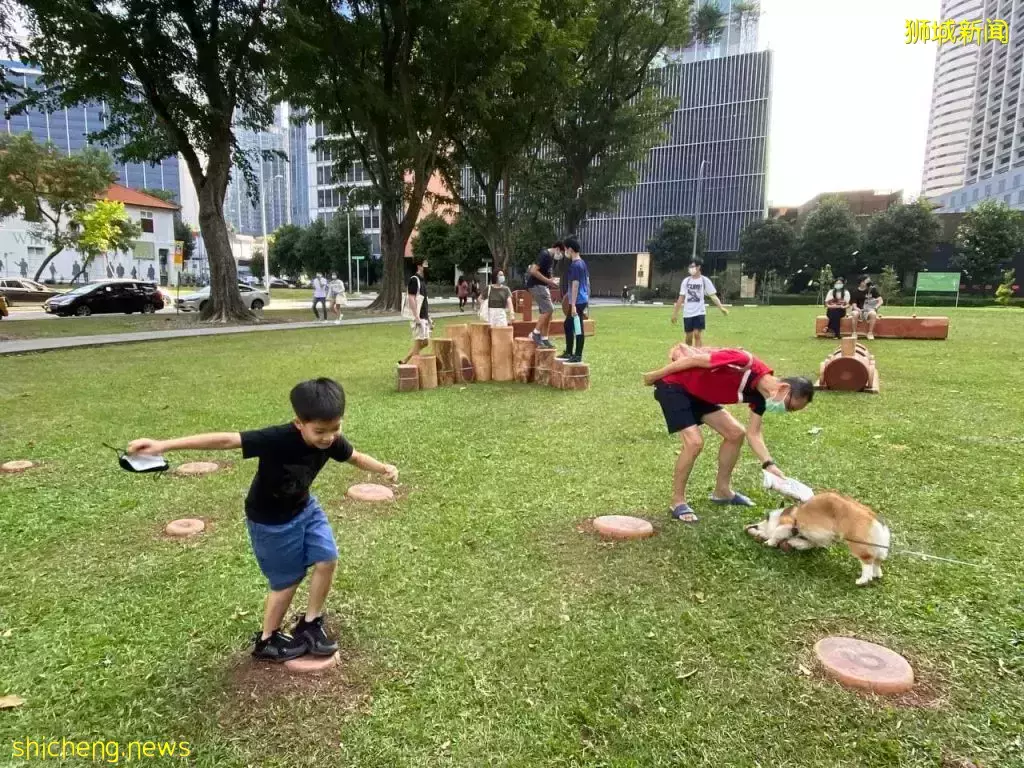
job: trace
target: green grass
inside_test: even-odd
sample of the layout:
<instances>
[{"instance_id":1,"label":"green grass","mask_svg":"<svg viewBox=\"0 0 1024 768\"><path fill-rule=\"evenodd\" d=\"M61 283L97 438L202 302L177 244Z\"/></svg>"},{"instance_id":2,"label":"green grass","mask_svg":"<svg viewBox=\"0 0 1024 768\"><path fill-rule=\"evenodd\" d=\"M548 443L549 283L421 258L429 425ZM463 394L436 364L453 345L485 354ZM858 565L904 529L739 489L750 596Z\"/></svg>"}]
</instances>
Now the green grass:
<instances>
[{"instance_id":1,"label":"green grass","mask_svg":"<svg viewBox=\"0 0 1024 768\"><path fill-rule=\"evenodd\" d=\"M742 526L778 500L758 491L759 467L745 449L734 484L760 502L758 511L708 509L716 443L711 437L691 481L700 525L668 524L666 511L678 441L669 438L640 372L659 365L677 332L664 309L598 309L598 335L587 342L594 386L588 393L564 393L522 385L485 384L404 395L393 393L394 361L408 347L405 329L389 326L197 339L23 356L0 362L1 459L36 458L40 469L0 479L0 693L24 696L24 707L0 712L0 765L16 737L188 740L197 766L852 766L1024 766L1024 602L1020 533L1024 494L1021 388L1023 320L1019 313L956 311L949 341L878 341L871 345L881 371L882 395L820 393L810 408L766 423L767 441L782 469L813 486L839 488L879 510L892 526L896 546L979 563L977 568L893 556L880 587L855 588L858 565L841 549L788 556L759 547ZM357 448L401 467L403 493L391 508L363 508L343 501L346 486L364 478L348 466L327 466L314 487L334 523L341 556L330 607L349 660L342 672L308 690L245 671L246 644L259 619L264 586L247 544L241 503L255 465L238 459L220 475L191 480L123 474L101 442L257 427L289 419L287 393L296 380L317 375L337 376L349 395L345 431ZM811 338L814 307L742 308L709 317L708 343L745 345L783 373L813 373L834 344ZM852 694L816 674L810 646L832 632L885 643L910 658L921 682L916 696L895 702ZM651 518L660 534L644 542L610 546L576 529L583 519L610 512ZM211 530L195 543L168 542L158 535L165 521L188 514L206 517Z\"/></svg>"},{"instance_id":2,"label":"green grass","mask_svg":"<svg viewBox=\"0 0 1024 768\"><path fill-rule=\"evenodd\" d=\"M84 318L77 317L6 321L0 323L0 341L52 337L82 336L212 327L201 323L197 313L182 313L177 315L172 314L95 316ZM266 310L262 315L262 323L312 322L314 318L310 309L292 310ZM343 314L345 319L355 319L370 316L380 316L380 313L371 313L363 309L346 309Z\"/></svg>"}]
</instances>

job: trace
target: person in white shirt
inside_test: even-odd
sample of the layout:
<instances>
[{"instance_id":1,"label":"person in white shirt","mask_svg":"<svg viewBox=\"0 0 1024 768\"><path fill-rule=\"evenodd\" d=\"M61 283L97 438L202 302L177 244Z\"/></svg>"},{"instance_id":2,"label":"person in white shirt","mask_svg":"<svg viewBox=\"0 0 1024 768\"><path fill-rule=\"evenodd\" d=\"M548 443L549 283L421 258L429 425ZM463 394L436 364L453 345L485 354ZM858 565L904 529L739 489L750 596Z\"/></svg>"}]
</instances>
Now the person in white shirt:
<instances>
[{"instance_id":1,"label":"person in white shirt","mask_svg":"<svg viewBox=\"0 0 1024 768\"><path fill-rule=\"evenodd\" d=\"M318 304L323 307L323 322L327 321L328 317L326 300L328 291L328 283L322 273L317 273L312 283L313 291L313 308L314 314L317 320L321 319L318 310Z\"/></svg>"},{"instance_id":2,"label":"person in white shirt","mask_svg":"<svg viewBox=\"0 0 1024 768\"><path fill-rule=\"evenodd\" d=\"M336 273L332 273L330 282L328 286L328 305L331 311L335 316L335 324L340 324L342 320L342 308L345 304L345 287L343 281L339 279Z\"/></svg>"},{"instance_id":3,"label":"person in white shirt","mask_svg":"<svg viewBox=\"0 0 1024 768\"><path fill-rule=\"evenodd\" d=\"M675 303L671 320L673 324L677 323L680 310L682 308L686 345L699 348L703 346L703 332L706 328L706 310L705 297L709 298L721 311L724 315L728 315L728 311L722 304L717 295L715 287L710 279L702 275L703 260L697 256L689 265L689 276L682 280L678 299Z\"/></svg>"}]
</instances>

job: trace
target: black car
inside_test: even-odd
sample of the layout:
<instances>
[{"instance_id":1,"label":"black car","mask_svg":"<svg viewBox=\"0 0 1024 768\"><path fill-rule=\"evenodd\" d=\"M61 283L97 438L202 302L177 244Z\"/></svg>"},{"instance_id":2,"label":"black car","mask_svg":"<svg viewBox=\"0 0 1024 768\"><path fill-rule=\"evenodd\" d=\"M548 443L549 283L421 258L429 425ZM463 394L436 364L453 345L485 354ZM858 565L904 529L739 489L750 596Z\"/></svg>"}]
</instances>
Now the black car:
<instances>
[{"instance_id":1,"label":"black car","mask_svg":"<svg viewBox=\"0 0 1024 768\"><path fill-rule=\"evenodd\" d=\"M60 316L120 313L129 314L136 312L150 314L164 307L164 301L156 284L130 280L110 280L85 285L46 301L43 305L44 311Z\"/></svg>"}]
</instances>

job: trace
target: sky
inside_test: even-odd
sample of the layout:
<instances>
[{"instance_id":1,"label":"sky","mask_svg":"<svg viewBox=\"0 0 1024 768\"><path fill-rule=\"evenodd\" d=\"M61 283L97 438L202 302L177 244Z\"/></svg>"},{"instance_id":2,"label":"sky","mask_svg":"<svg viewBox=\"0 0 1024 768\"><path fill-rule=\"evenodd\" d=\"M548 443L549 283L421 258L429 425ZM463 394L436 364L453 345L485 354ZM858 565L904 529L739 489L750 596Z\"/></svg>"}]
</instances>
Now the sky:
<instances>
[{"instance_id":1,"label":"sky","mask_svg":"<svg viewBox=\"0 0 1024 768\"><path fill-rule=\"evenodd\" d=\"M939 15L940 0L762 0L760 43L775 51L767 197L770 205L799 205L820 193L859 189L904 190L907 195L919 194L930 104L935 47L932 43L907 45L904 37L907 18L935 20Z\"/></svg>"}]
</instances>

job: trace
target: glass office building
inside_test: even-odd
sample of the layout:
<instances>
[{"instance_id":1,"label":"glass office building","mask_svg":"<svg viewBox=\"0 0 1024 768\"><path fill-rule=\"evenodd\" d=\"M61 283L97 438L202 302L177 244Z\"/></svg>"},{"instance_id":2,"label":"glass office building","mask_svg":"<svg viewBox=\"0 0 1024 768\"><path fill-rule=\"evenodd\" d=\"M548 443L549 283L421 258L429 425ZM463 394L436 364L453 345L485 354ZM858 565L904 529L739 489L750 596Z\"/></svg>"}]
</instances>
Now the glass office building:
<instances>
[{"instance_id":1,"label":"glass office building","mask_svg":"<svg viewBox=\"0 0 1024 768\"><path fill-rule=\"evenodd\" d=\"M0 129L9 134L30 133L40 143L48 141L70 154L90 146L89 134L104 129L109 118L108 108L103 102L61 109L53 112L31 109L19 114L11 114L13 100L4 102L3 120ZM173 192L176 200L180 198L179 158L175 155L154 164L130 163L115 163L118 184L138 189L160 189ZM24 90L34 89L41 74L38 70L13 61L0 61L0 66L7 70L7 77Z\"/></svg>"},{"instance_id":2,"label":"glass office building","mask_svg":"<svg viewBox=\"0 0 1024 768\"><path fill-rule=\"evenodd\" d=\"M772 53L767 50L683 63L667 64L661 71L664 91L679 103L666 128L667 140L653 149L639 168L639 184L621 194L617 211L590 216L580 232L586 254L634 254L646 251L646 243L668 217L698 217L698 227L706 234L708 259L738 251L740 233L747 224L766 216L766 177L772 70ZM705 168L699 181L701 163Z\"/></svg>"}]
</instances>

